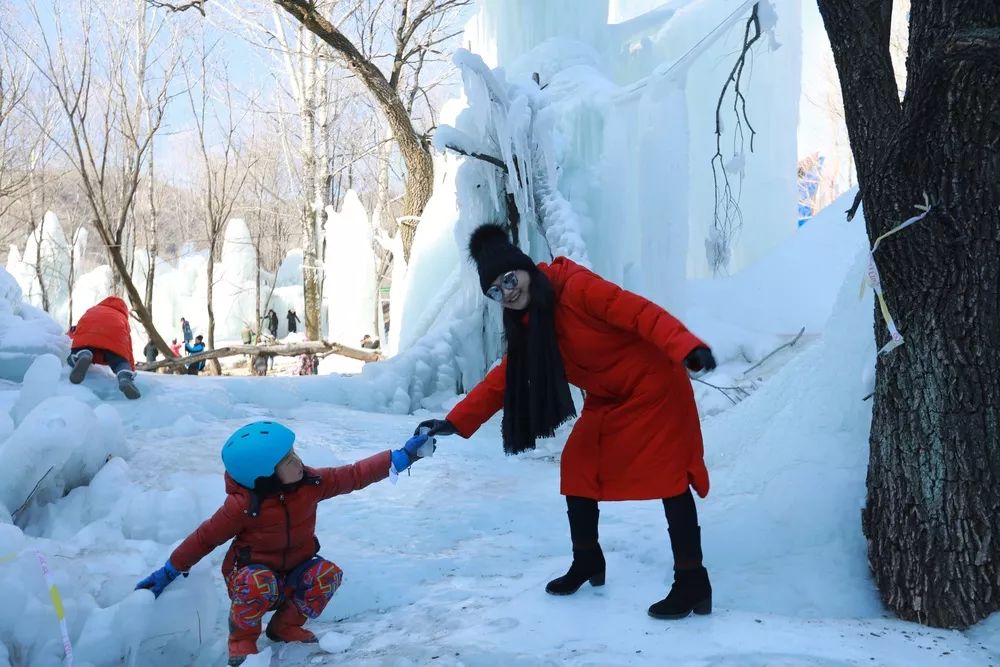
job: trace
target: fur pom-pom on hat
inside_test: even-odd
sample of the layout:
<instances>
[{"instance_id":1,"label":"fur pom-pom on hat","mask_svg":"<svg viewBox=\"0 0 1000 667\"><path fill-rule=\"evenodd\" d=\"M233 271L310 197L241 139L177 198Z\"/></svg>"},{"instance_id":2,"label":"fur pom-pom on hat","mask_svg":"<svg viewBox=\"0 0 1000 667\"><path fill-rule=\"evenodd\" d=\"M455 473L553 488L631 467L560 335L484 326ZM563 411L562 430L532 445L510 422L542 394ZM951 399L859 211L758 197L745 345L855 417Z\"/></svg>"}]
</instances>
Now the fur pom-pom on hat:
<instances>
[{"instance_id":1,"label":"fur pom-pom on hat","mask_svg":"<svg viewBox=\"0 0 1000 667\"><path fill-rule=\"evenodd\" d=\"M477 227L471 235L468 244L469 255L476 265L482 290L485 293L496 278L506 272L519 269L531 271L536 267L531 258L510 242L506 230L498 224L488 223Z\"/></svg>"}]
</instances>

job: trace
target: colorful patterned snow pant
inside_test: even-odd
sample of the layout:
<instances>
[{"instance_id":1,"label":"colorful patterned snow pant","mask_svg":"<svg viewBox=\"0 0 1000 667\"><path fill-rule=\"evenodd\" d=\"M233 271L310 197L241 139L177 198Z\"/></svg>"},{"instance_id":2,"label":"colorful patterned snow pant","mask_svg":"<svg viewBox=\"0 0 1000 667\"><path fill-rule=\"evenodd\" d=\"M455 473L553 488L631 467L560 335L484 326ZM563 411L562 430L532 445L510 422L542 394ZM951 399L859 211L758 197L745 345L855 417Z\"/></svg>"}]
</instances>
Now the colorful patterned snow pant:
<instances>
[{"instance_id":1,"label":"colorful patterned snow pant","mask_svg":"<svg viewBox=\"0 0 1000 667\"><path fill-rule=\"evenodd\" d=\"M232 602L230 620L235 627L246 630L259 628L263 616L267 611L276 609L289 600L298 611L309 618L317 618L341 584L343 572L336 564L315 556L283 575L275 572L262 565L252 564L238 569L226 577L227 588Z\"/></svg>"}]
</instances>

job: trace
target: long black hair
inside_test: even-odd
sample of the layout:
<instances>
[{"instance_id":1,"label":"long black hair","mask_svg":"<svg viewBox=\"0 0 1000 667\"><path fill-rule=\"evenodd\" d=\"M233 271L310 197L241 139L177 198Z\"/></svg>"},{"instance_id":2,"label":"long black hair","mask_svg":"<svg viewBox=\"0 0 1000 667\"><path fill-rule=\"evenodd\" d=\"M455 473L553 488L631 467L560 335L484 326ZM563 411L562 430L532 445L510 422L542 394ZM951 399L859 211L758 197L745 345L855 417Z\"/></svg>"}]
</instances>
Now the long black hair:
<instances>
[{"instance_id":1,"label":"long black hair","mask_svg":"<svg viewBox=\"0 0 1000 667\"><path fill-rule=\"evenodd\" d=\"M529 289L530 301L526 310L503 309L503 323L507 347L507 361L502 430L504 451L508 454L515 454L535 448L535 439L541 437L553 437L556 428L576 415L557 341L555 325L555 294L551 281L533 264L527 271L531 278Z\"/></svg>"}]
</instances>

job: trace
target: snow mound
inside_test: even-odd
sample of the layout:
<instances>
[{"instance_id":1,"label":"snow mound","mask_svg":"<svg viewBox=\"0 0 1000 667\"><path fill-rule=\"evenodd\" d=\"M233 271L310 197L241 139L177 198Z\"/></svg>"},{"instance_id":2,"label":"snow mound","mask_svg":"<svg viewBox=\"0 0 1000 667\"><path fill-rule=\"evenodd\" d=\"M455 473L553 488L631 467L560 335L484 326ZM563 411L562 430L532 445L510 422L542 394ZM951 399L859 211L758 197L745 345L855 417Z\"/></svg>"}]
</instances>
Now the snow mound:
<instances>
[{"instance_id":1,"label":"snow mound","mask_svg":"<svg viewBox=\"0 0 1000 667\"><path fill-rule=\"evenodd\" d=\"M18 382L22 380L25 373L37 357L47 354L55 355L59 359L65 359L69 353L69 340L51 317L43 311L23 302L21 289L15 279L4 269L0 268L0 379Z\"/></svg>"}]
</instances>

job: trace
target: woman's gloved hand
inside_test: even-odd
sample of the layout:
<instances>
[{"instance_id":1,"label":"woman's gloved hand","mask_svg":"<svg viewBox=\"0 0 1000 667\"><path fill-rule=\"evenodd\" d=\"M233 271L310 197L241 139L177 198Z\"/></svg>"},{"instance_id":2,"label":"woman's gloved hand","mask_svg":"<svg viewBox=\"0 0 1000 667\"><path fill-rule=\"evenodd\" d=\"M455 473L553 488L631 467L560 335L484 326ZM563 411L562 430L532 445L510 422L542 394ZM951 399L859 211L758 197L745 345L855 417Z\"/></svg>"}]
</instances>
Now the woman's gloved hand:
<instances>
[{"instance_id":1,"label":"woman's gloved hand","mask_svg":"<svg viewBox=\"0 0 1000 667\"><path fill-rule=\"evenodd\" d=\"M684 365L690 370L696 372L703 370L708 371L713 371L716 367L716 362L710 349L706 347L697 347L684 358Z\"/></svg>"},{"instance_id":2,"label":"woman's gloved hand","mask_svg":"<svg viewBox=\"0 0 1000 667\"><path fill-rule=\"evenodd\" d=\"M446 419L431 419L421 422L415 430L413 435L418 435L422 433L432 437L437 435L444 436L457 434L458 432L456 428L451 422Z\"/></svg>"}]
</instances>

